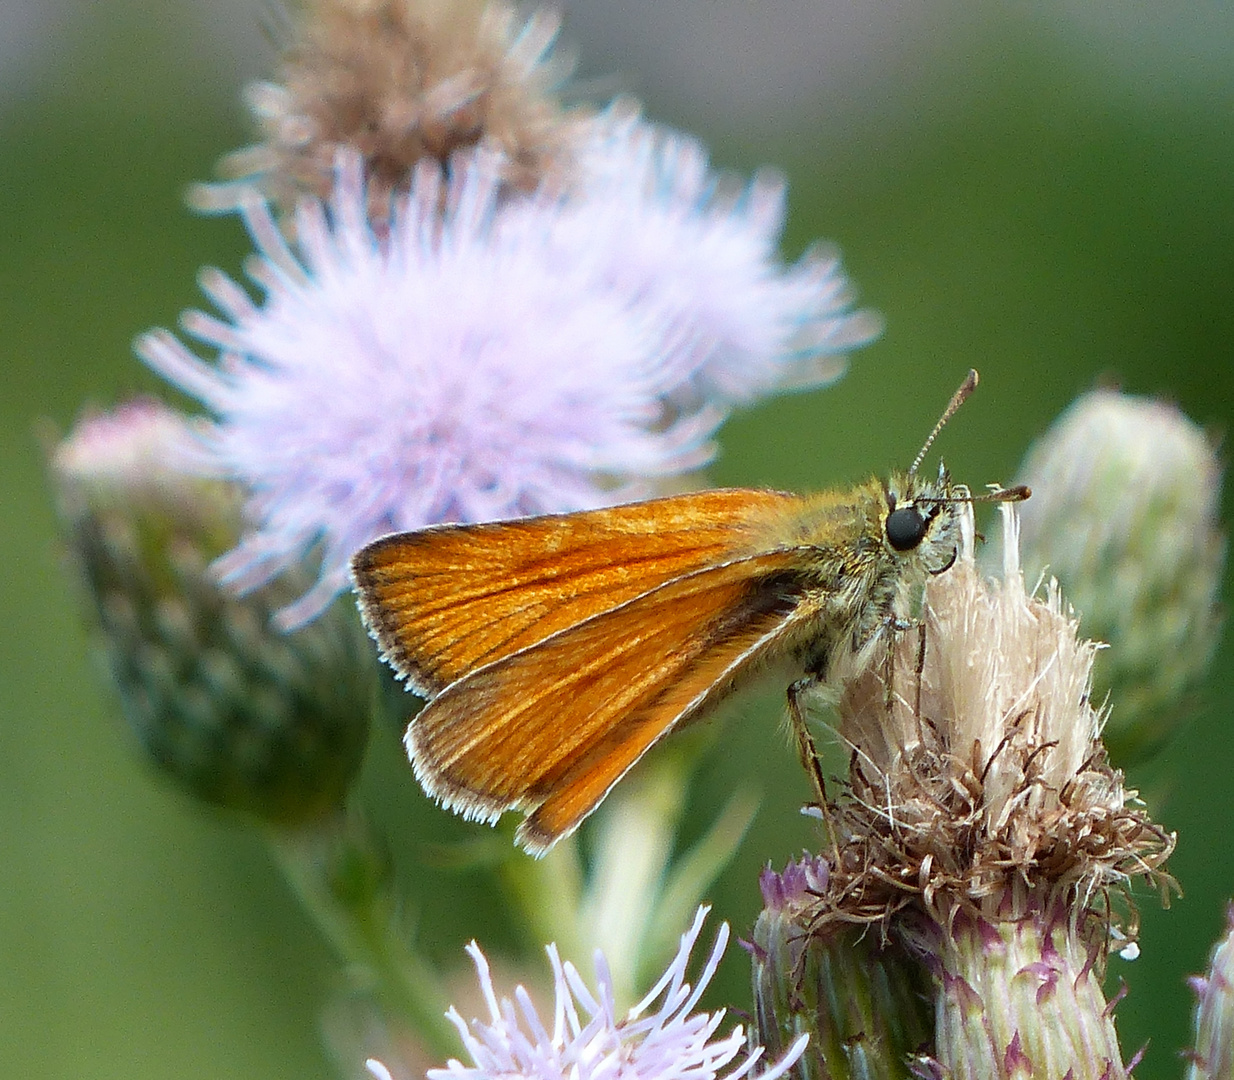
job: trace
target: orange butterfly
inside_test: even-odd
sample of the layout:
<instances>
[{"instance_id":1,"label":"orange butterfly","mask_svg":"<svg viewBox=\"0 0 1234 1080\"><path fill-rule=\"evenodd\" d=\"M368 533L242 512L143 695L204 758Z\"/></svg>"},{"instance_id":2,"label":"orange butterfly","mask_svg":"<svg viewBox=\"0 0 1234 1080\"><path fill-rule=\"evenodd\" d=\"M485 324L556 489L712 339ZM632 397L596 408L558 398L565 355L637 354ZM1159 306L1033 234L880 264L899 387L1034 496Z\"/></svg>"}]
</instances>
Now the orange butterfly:
<instances>
[{"instance_id":1,"label":"orange butterfly","mask_svg":"<svg viewBox=\"0 0 1234 1080\"><path fill-rule=\"evenodd\" d=\"M813 755L795 698L806 685L859 669L884 631L905 625L926 576L946 571L958 555L960 505L972 498L941 469L935 481L921 480L916 469L942 425L977 384L971 371L911 468L886 480L809 496L745 489L702 491L598 510L485 524L436 526L380 539L361 550L351 563L362 614L385 659L430 703L410 722L405 741L417 777L431 797L467 818L493 822L509 808L528 813L517 832L517 843L538 856L577 827L625 773L668 731L704 716L737 686L769 667L789 671L791 711L803 759ZM988 498L1019 499L1028 491L1010 488Z\"/></svg>"}]
</instances>

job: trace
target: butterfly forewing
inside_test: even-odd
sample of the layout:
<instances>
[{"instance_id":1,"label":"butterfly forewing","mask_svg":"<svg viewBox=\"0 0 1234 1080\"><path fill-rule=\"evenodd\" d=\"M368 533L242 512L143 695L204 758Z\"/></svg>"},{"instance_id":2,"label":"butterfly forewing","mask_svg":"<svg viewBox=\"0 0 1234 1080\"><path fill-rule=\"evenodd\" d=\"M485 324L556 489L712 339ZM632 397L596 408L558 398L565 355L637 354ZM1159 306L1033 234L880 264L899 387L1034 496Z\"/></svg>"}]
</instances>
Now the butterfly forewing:
<instances>
[{"instance_id":1,"label":"butterfly forewing","mask_svg":"<svg viewBox=\"0 0 1234 1080\"><path fill-rule=\"evenodd\" d=\"M531 851L542 851L576 827L641 755L665 733L702 711L738 677L793 635L799 624L793 613L801 602L800 571L810 558L807 549L789 547L686 574L481 668L451 685L411 723L406 741L418 775L427 790L450 807L473 817L490 818L513 807L532 812L520 829L520 841Z\"/></svg>"},{"instance_id":2,"label":"butterfly forewing","mask_svg":"<svg viewBox=\"0 0 1234 1080\"><path fill-rule=\"evenodd\" d=\"M467 674L684 575L758 552L769 522L791 513L801 498L779 492L748 490L717 490L681 495L605 510L489 524L436 527L382 539L361 551L352 563L364 615L386 658L422 692L431 697Z\"/></svg>"}]
</instances>

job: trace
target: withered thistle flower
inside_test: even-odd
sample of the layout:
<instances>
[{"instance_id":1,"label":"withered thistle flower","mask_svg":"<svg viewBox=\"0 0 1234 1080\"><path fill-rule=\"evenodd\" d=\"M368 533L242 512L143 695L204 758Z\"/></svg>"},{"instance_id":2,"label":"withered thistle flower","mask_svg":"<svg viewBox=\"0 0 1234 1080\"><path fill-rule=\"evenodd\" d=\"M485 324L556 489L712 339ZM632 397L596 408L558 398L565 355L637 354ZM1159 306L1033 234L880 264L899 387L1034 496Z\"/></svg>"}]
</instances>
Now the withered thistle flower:
<instances>
[{"instance_id":1,"label":"withered thistle flower","mask_svg":"<svg viewBox=\"0 0 1234 1080\"><path fill-rule=\"evenodd\" d=\"M889 654L849 682L839 705L838 735L849 751L849 774L824 813L833 836L825 883L813 891L803 921L815 950L863 925L885 945L917 959L933 999L934 1037L913 1059L916 1072L955 1078L1011 1076L1112 1078L1126 1075L1100 979L1110 940L1135 938L1135 917L1126 892L1137 875L1165 889L1171 882L1161 868L1175 839L1153 823L1106 759L1099 736L1102 717L1090 700L1090 672L1096 645L1077 637L1075 620L1052 582L1041 600L1027 595L1018 562L1014 512L1006 507L1007 552L1002 580L984 581L973 564L971 524L956 567L928 584L921 627L899 634Z\"/></svg>"},{"instance_id":2,"label":"withered thistle flower","mask_svg":"<svg viewBox=\"0 0 1234 1080\"><path fill-rule=\"evenodd\" d=\"M219 167L226 176L257 184L264 196L289 210L302 195L324 199L331 192L337 153L343 149L361 154L369 178L370 214L375 222L387 219L393 193L407 190L416 163L427 158L445 165L455 152L485 145L502 157L504 184L529 192L569 167L573 140L588 126L588 112L563 108L555 93L571 66L553 51L560 19L546 10L521 18L512 5L498 0L305 0L304 11L290 31L277 80L251 85L248 95L262 141L227 156ZM232 208L247 185L217 184L196 189L195 200L210 209Z\"/></svg>"},{"instance_id":3,"label":"withered thistle flower","mask_svg":"<svg viewBox=\"0 0 1234 1080\"><path fill-rule=\"evenodd\" d=\"M240 599L221 588L209 566L236 541L241 525L241 497L233 485L200 474L201 456L191 421L152 400L141 400L106 414L88 416L54 451L50 464L71 554L79 569L107 670L119 692L125 714L152 764L198 799L287 825L331 813L340 803L360 763L366 741L374 668L355 615L343 604L298 635L283 635L271 627L271 616L301 585L286 584Z\"/></svg>"},{"instance_id":4,"label":"withered thistle flower","mask_svg":"<svg viewBox=\"0 0 1234 1080\"><path fill-rule=\"evenodd\" d=\"M1126 765L1158 751L1192 710L1194 695L1216 647L1222 622L1218 599L1227 542L1218 524L1222 469L1211 439L1172 403L1100 389L1080 397L1030 449L1019 478L1034 489L1034 498L1022 508L1023 560L1030 581L1043 572L1059 579L1080 617L1085 635L1108 643L1094 664L1094 697L1099 703L1110 697L1110 717L1102 735L1115 761Z\"/></svg>"}]
</instances>

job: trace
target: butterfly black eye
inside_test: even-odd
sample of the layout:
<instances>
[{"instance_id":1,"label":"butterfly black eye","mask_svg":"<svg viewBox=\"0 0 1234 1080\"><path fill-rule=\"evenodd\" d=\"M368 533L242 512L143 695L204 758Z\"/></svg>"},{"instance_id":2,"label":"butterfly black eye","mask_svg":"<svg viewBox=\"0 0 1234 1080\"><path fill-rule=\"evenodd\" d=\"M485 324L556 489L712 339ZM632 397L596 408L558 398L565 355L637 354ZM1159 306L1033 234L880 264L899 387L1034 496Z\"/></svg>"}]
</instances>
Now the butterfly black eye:
<instances>
[{"instance_id":1,"label":"butterfly black eye","mask_svg":"<svg viewBox=\"0 0 1234 1080\"><path fill-rule=\"evenodd\" d=\"M925 537L927 529L927 520L915 506L907 506L892 511L887 517L885 526L886 538L894 550L903 552L917 547Z\"/></svg>"}]
</instances>

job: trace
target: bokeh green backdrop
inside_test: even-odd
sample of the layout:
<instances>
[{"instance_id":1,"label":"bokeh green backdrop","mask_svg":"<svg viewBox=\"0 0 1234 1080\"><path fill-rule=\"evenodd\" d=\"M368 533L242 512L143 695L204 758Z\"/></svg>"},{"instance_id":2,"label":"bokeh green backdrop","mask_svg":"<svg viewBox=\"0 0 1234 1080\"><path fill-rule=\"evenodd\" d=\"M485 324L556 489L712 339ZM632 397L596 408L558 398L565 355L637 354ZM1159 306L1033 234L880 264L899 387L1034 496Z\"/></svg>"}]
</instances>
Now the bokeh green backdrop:
<instances>
[{"instance_id":1,"label":"bokeh green backdrop","mask_svg":"<svg viewBox=\"0 0 1234 1080\"><path fill-rule=\"evenodd\" d=\"M162 4L98 4L92 32L43 57L38 79L0 105L0 926L0 1076L62 1079L331 1076L316 1033L318 1007L336 981L329 956L251 834L187 804L146 772L88 659L87 640L62 568L36 431L47 420L63 429L86 403L108 405L136 391L160 389L130 354L133 335L199 302L193 275L206 262L236 271L248 246L235 222L192 218L178 202L186 183L210 175L214 158L248 138L241 111L183 20L161 30ZM1217 22L1204 51L1232 59L1227 67L1191 65L1176 49L1153 64L1152 27L1140 35L1154 79L1117 78L1081 42L992 4L980 30L932 52L908 107L871 102L860 122L829 123L826 112L736 137L714 116L705 134L719 163L745 169L775 161L791 178L790 253L819 235L838 241L864 301L885 313L888 329L833 390L766 403L727 424L715 481L810 488L905 464L967 366L980 368L984 387L942 439L953 472L972 483L1010 479L1026 445L1076 393L1109 376L1136 392L1165 395L1219 432L1234 413L1234 24ZM1182 978L1201 968L1234 890L1233 642L1227 634L1206 693L1208 707L1160 760L1132 775L1181 840L1172 867L1187 893L1166 912L1144 894L1143 957L1111 967L1131 988L1117 1015L1128 1051L1153 1038L1140 1078L1178 1076L1191 1003ZM757 908L756 870L767 860L779 865L811 839L794 808L806 793L768 705L731 719L694 781L690 804L705 821L739 781L764 789L764 808L737 861L713 892L719 912L745 934ZM397 732L379 731L364 792L403 865L428 952L452 964L471 935L498 952L521 946L500 919L501 899L472 876L423 867L417 829L432 815L397 753ZM744 956L733 951L712 1001L746 1002ZM681 123L672 93L657 91L650 112ZM449 822L446 834L463 838L471 827Z\"/></svg>"}]
</instances>

